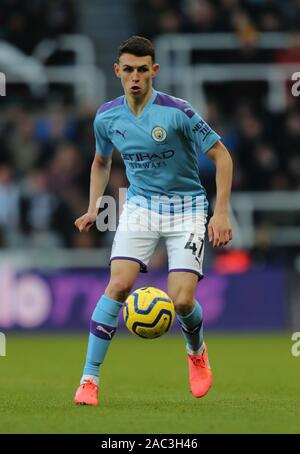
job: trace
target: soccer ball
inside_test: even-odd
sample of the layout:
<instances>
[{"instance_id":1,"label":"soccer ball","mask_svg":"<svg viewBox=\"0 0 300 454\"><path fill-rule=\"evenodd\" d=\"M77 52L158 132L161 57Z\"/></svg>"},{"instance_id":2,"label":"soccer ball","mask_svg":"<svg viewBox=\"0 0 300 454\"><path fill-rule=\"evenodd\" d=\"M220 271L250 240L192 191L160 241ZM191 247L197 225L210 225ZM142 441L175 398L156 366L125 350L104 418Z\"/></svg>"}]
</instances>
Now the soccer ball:
<instances>
[{"instance_id":1,"label":"soccer ball","mask_svg":"<svg viewBox=\"0 0 300 454\"><path fill-rule=\"evenodd\" d=\"M143 338L150 339L160 337L170 329L175 317L175 312L173 302L166 293L159 289L152 287L143 287L130 294L125 303L123 311L123 315L126 327L128 328L130 332Z\"/></svg>"}]
</instances>

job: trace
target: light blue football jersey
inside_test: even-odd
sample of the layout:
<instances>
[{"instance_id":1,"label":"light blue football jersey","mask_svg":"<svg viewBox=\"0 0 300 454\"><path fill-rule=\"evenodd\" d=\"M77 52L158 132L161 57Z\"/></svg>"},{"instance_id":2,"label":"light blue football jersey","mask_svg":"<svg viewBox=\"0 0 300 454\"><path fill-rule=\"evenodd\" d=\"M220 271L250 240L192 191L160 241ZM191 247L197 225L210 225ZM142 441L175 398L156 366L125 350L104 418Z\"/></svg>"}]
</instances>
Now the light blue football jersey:
<instances>
[{"instance_id":1,"label":"light blue football jersey","mask_svg":"<svg viewBox=\"0 0 300 454\"><path fill-rule=\"evenodd\" d=\"M188 102L163 93L153 89L152 95L139 118L132 112L124 95L102 105L97 112L94 123L94 127L96 142L96 151L103 157L107 157L114 149L118 150L122 157L126 167L126 174L130 184L127 194L127 199L132 203L155 210L164 211L163 207L168 200L175 201L172 205L172 211L178 209L178 200L186 202L182 205L184 211L200 211L206 215L208 205L206 194L199 177L198 168L198 152L206 153L220 138L191 106Z\"/></svg>"}]
</instances>

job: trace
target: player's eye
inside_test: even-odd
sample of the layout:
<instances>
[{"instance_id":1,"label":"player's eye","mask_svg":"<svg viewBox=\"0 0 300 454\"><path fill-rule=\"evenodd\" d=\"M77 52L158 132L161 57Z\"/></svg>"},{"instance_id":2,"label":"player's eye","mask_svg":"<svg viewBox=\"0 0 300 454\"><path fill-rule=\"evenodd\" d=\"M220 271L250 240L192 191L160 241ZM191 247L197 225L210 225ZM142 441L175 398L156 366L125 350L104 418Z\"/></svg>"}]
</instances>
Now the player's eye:
<instances>
[{"instance_id":1,"label":"player's eye","mask_svg":"<svg viewBox=\"0 0 300 454\"><path fill-rule=\"evenodd\" d=\"M148 71L148 68L146 67L144 67L139 70L139 71L144 73Z\"/></svg>"},{"instance_id":2,"label":"player's eye","mask_svg":"<svg viewBox=\"0 0 300 454\"><path fill-rule=\"evenodd\" d=\"M133 70L131 68L125 67L124 70L126 72L130 72Z\"/></svg>"}]
</instances>

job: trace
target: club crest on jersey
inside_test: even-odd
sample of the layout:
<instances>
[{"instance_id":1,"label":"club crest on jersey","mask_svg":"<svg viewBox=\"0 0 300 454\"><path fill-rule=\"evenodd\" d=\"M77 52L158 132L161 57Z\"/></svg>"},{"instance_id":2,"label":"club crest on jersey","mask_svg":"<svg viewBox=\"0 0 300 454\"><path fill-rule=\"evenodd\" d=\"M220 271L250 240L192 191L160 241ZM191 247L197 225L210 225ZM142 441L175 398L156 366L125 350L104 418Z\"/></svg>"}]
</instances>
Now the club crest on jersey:
<instances>
[{"instance_id":1,"label":"club crest on jersey","mask_svg":"<svg viewBox=\"0 0 300 454\"><path fill-rule=\"evenodd\" d=\"M167 133L165 129L161 127L158 126L154 128L153 129L151 134L153 139L157 142L162 142L166 139Z\"/></svg>"}]
</instances>

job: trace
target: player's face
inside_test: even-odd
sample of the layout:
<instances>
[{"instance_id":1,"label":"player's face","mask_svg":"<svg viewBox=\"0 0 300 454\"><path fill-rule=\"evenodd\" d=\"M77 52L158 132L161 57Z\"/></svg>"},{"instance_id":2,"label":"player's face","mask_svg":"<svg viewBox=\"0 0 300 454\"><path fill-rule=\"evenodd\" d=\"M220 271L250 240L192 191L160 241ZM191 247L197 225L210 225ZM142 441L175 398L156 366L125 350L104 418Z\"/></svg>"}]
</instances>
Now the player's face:
<instances>
[{"instance_id":1,"label":"player's face","mask_svg":"<svg viewBox=\"0 0 300 454\"><path fill-rule=\"evenodd\" d=\"M152 90L152 80L158 72L159 66L158 64L153 64L151 56L138 57L131 54L124 53L120 56L119 63L115 63L114 67L116 75L120 79L126 96L137 98L143 98Z\"/></svg>"}]
</instances>

